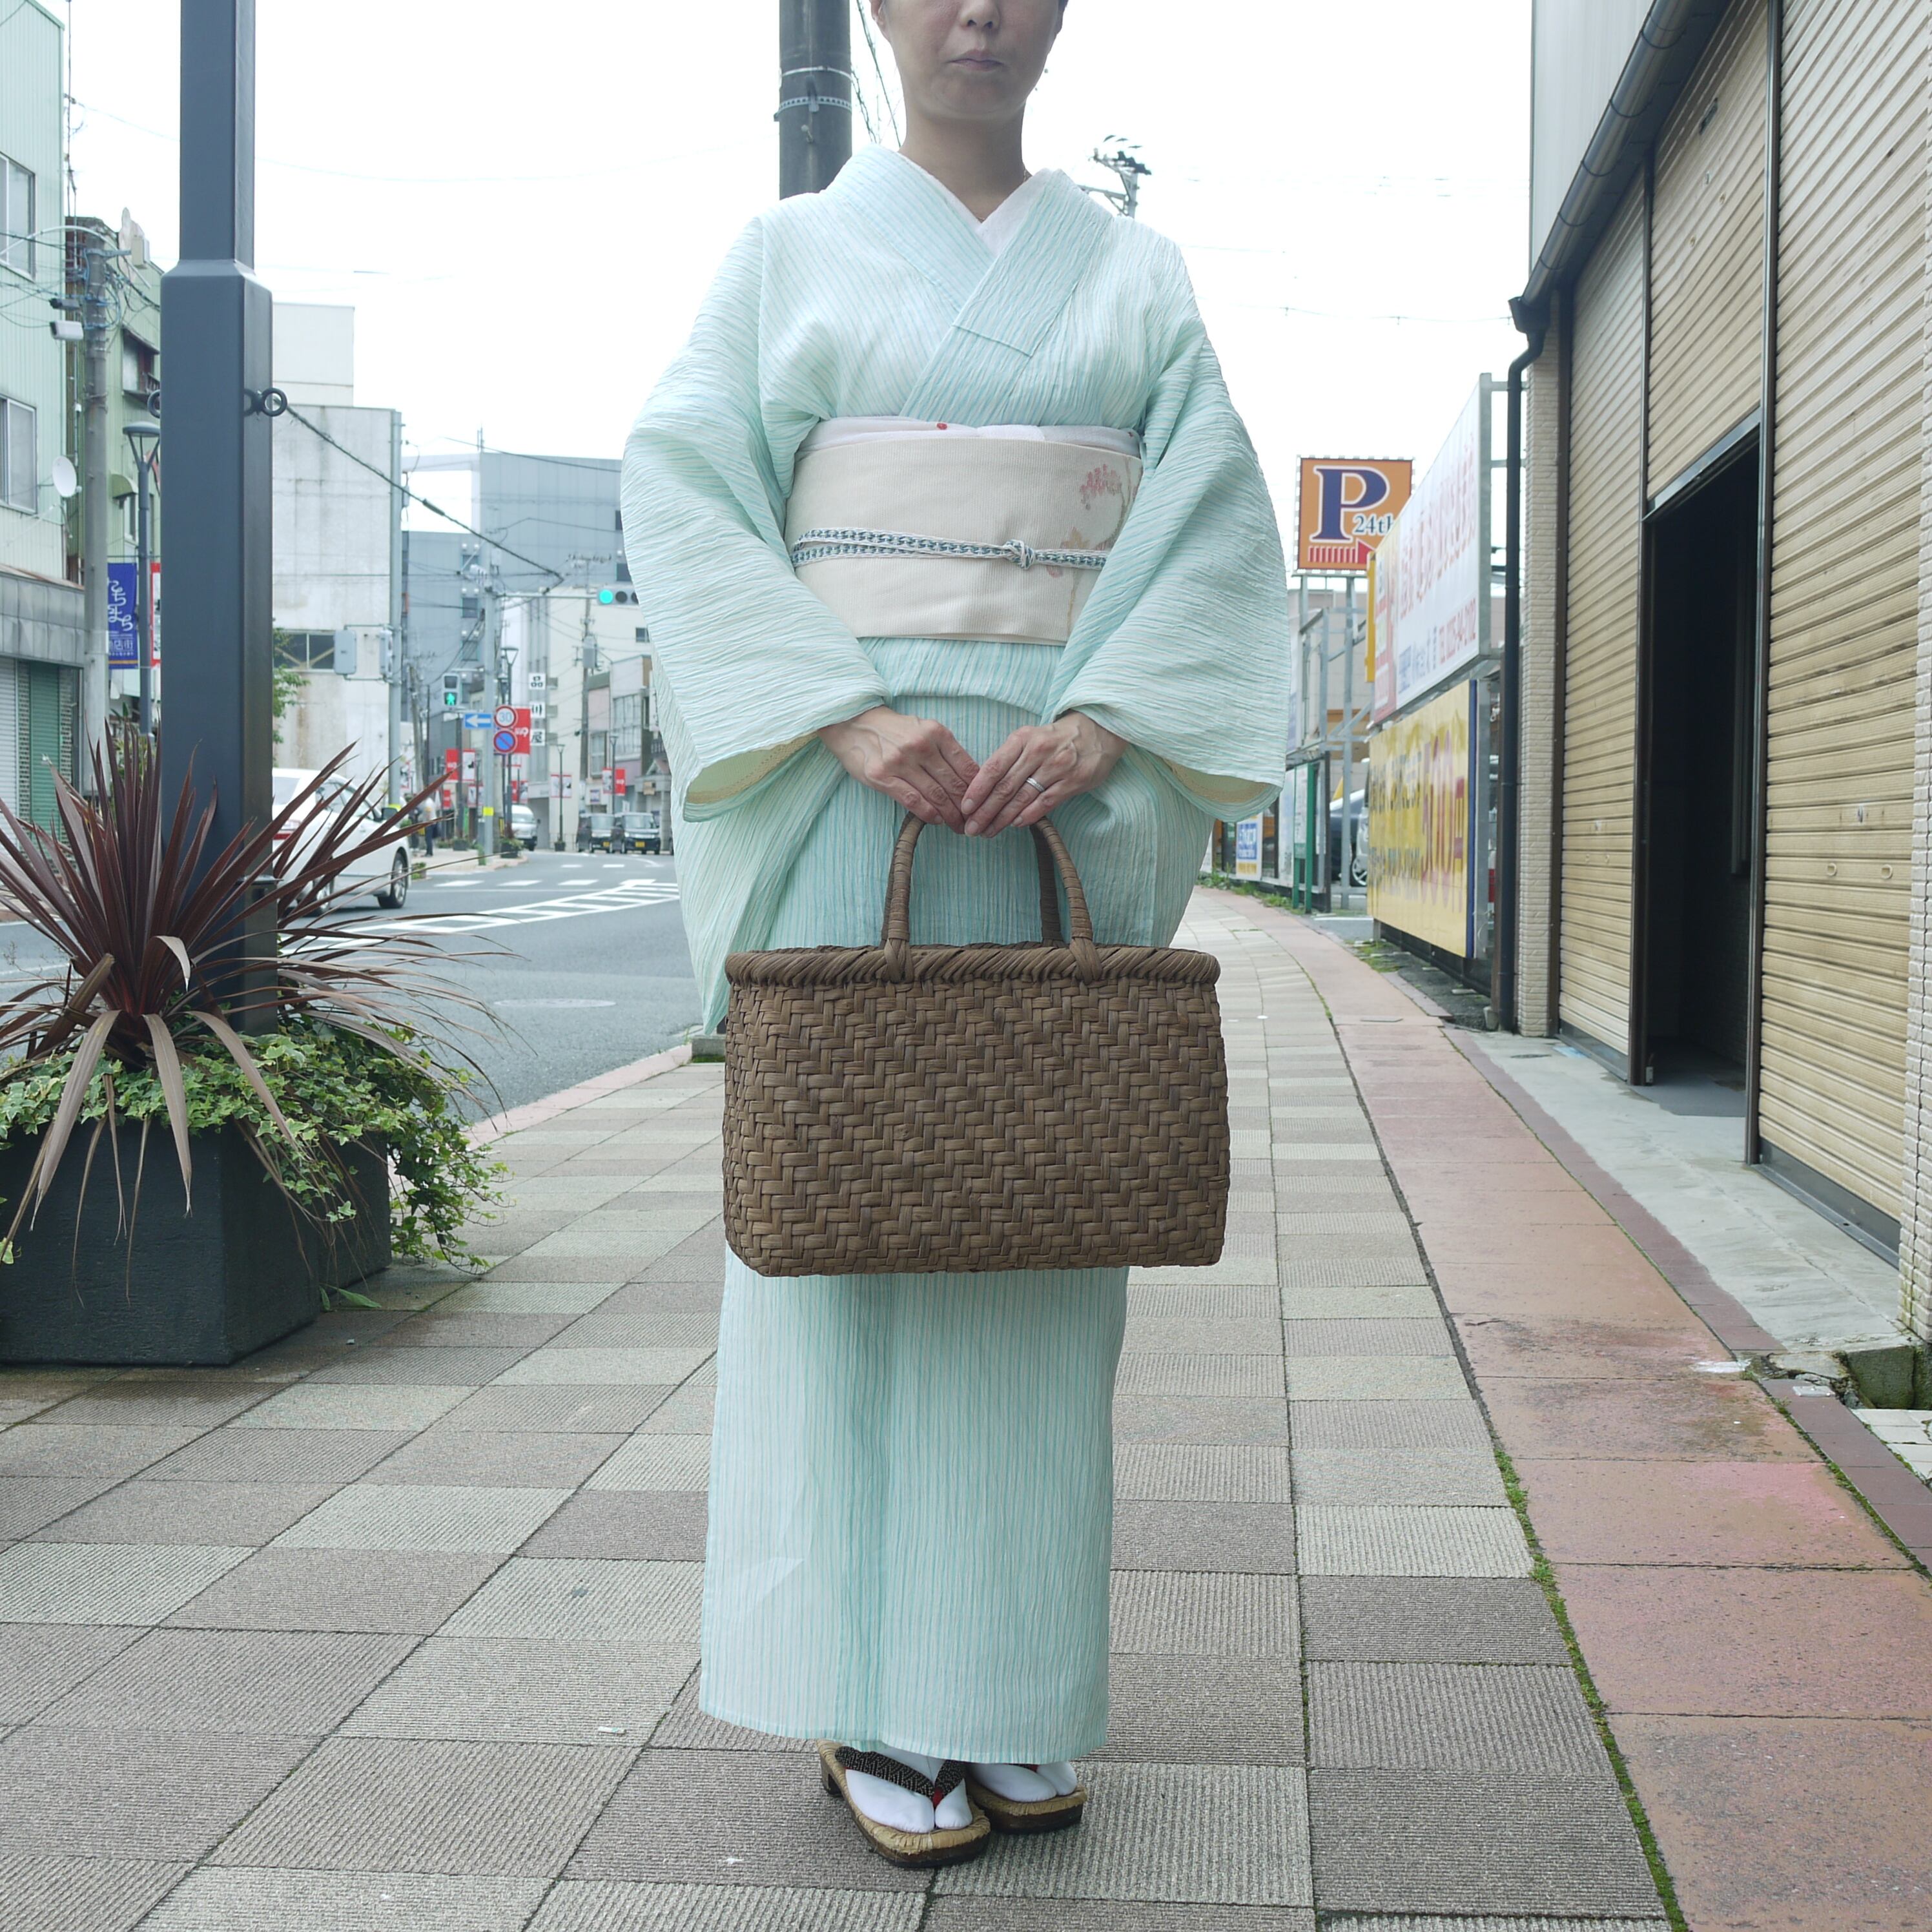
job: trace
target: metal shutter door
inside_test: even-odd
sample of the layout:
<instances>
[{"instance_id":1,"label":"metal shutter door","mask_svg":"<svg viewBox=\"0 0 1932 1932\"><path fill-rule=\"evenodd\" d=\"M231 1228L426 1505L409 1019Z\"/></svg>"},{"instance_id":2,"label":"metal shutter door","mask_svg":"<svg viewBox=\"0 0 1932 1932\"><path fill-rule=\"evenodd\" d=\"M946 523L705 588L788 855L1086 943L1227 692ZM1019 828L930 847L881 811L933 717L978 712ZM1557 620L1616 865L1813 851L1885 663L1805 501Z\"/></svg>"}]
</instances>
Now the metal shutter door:
<instances>
[{"instance_id":1,"label":"metal shutter door","mask_svg":"<svg viewBox=\"0 0 1932 1932\"><path fill-rule=\"evenodd\" d=\"M1765 0L1744 0L1732 8L1666 125L1659 142L1652 216L1650 378L1650 488L1654 495L1758 406L1762 391L1767 37Z\"/></svg>"},{"instance_id":2,"label":"metal shutter door","mask_svg":"<svg viewBox=\"0 0 1932 1932\"><path fill-rule=\"evenodd\" d=\"M1577 284L1572 358L1568 612L1563 725L1562 860L1560 1018L1622 1054L1628 1049L1634 734L1640 543L1640 428L1642 402L1642 190L1635 184Z\"/></svg>"},{"instance_id":3,"label":"metal shutter door","mask_svg":"<svg viewBox=\"0 0 1932 1932\"><path fill-rule=\"evenodd\" d=\"M1889 1216L1898 1215L1905 1053L1924 339L1927 26L1923 0L1795 0L1786 25L1768 729L1761 1128L1765 1141Z\"/></svg>"},{"instance_id":4,"label":"metal shutter door","mask_svg":"<svg viewBox=\"0 0 1932 1932\"><path fill-rule=\"evenodd\" d=\"M21 765L16 680L16 661L0 657L0 801L17 812L20 800L19 779Z\"/></svg>"}]
</instances>

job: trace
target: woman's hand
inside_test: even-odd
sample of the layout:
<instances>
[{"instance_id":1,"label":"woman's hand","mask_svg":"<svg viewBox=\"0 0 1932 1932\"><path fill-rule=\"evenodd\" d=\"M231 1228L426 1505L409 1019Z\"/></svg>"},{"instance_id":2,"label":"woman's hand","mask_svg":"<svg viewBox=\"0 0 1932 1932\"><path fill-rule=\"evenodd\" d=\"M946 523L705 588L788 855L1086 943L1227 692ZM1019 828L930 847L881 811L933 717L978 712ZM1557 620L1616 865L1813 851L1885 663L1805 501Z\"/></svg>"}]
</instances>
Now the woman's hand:
<instances>
[{"instance_id":1,"label":"woman's hand","mask_svg":"<svg viewBox=\"0 0 1932 1932\"><path fill-rule=\"evenodd\" d=\"M818 734L849 772L862 783L891 797L927 824L944 823L956 832L965 830L964 800L980 770L951 733L936 722L877 706L844 722L822 728Z\"/></svg>"},{"instance_id":2,"label":"woman's hand","mask_svg":"<svg viewBox=\"0 0 1932 1932\"><path fill-rule=\"evenodd\" d=\"M1014 826L1028 826L1065 800L1095 788L1106 779L1127 746L1126 741L1078 711L1064 714L1051 724L1016 730L982 765L964 796L964 830L970 836L989 836Z\"/></svg>"}]
</instances>

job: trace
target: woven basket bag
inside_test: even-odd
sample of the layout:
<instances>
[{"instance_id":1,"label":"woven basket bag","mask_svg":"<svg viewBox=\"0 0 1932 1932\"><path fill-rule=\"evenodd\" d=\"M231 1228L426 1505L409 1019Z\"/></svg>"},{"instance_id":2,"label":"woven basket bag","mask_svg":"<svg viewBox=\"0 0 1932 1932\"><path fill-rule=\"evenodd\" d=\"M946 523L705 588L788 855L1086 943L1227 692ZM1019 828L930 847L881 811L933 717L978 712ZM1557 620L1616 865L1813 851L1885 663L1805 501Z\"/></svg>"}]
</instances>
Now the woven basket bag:
<instances>
[{"instance_id":1,"label":"woven basket bag","mask_svg":"<svg viewBox=\"0 0 1932 1932\"><path fill-rule=\"evenodd\" d=\"M1211 955L1169 947L1096 946L1081 885L1058 831L1044 821L1033 826L1040 869L1042 938L1038 944L911 946L908 936L914 853L922 824L909 816L894 848L881 945L741 952L729 956L724 1148L726 1236L734 1252L757 1274L777 1276L1206 1265L1221 1254L1229 1184L1227 1082ZM1072 938L1062 938L1054 865L1066 888Z\"/></svg>"}]
</instances>

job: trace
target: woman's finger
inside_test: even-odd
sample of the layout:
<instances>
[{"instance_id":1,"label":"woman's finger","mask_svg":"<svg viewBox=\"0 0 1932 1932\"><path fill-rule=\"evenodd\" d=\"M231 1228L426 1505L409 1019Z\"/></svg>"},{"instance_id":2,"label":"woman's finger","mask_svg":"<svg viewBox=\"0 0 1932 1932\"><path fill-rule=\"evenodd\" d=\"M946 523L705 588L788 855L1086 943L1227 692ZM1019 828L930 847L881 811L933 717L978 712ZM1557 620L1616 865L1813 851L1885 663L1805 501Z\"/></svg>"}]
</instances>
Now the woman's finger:
<instances>
[{"instance_id":1,"label":"woman's finger","mask_svg":"<svg viewBox=\"0 0 1932 1932\"><path fill-rule=\"evenodd\" d=\"M962 799L976 778L980 769L952 733L939 727L934 748L956 781L956 794Z\"/></svg>"},{"instance_id":2,"label":"woman's finger","mask_svg":"<svg viewBox=\"0 0 1932 1932\"><path fill-rule=\"evenodd\" d=\"M1023 732L1016 731L1010 736L982 764L963 801L969 824L978 815L1023 748Z\"/></svg>"}]
</instances>

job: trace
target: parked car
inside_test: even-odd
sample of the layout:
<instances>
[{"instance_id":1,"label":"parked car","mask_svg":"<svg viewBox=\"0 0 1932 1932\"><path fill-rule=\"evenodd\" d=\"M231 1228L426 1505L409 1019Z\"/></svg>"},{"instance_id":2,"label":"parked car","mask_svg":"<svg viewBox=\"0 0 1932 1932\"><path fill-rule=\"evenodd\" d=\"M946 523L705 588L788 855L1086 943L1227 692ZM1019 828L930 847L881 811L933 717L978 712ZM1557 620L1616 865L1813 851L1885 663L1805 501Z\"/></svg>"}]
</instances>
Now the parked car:
<instances>
[{"instance_id":1,"label":"parked car","mask_svg":"<svg viewBox=\"0 0 1932 1932\"><path fill-rule=\"evenodd\" d=\"M399 909L405 904L409 892L412 865L406 830L399 828L393 838L372 849L340 875L337 903L345 904L368 897L385 909ZM301 842L320 838L322 813L338 809L355 788L349 782L335 778L316 794L314 811L281 835ZM317 776L312 770L277 768L272 772L274 809L279 812ZM382 824L391 815L385 806L371 806L368 816L371 826Z\"/></svg>"},{"instance_id":2,"label":"parked car","mask_svg":"<svg viewBox=\"0 0 1932 1932\"><path fill-rule=\"evenodd\" d=\"M614 816L609 810L584 810L578 816L574 848L580 853L595 850L608 853L614 849Z\"/></svg>"},{"instance_id":3,"label":"parked car","mask_svg":"<svg viewBox=\"0 0 1932 1932\"><path fill-rule=\"evenodd\" d=\"M661 850L660 817L656 812L632 809L618 817L612 835L614 849L656 854Z\"/></svg>"},{"instance_id":4,"label":"parked car","mask_svg":"<svg viewBox=\"0 0 1932 1932\"><path fill-rule=\"evenodd\" d=\"M526 804L513 802L508 808L508 825L511 836L526 848L532 848L538 843L539 837L538 822L533 808Z\"/></svg>"},{"instance_id":5,"label":"parked car","mask_svg":"<svg viewBox=\"0 0 1932 1932\"><path fill-rule=\"evenodd\" d=\"M1366 789L1352 793L1349 800L1350 818L1353 825L1354 861L1349 878L1350 886L1358 889L1366 886L1368 880L1368 824ZM1330 880L1340 878L1342 860L1342 811L1340 800L1330 802L1328 825L1328 872Z\"/></svg>"}]
</instances>

